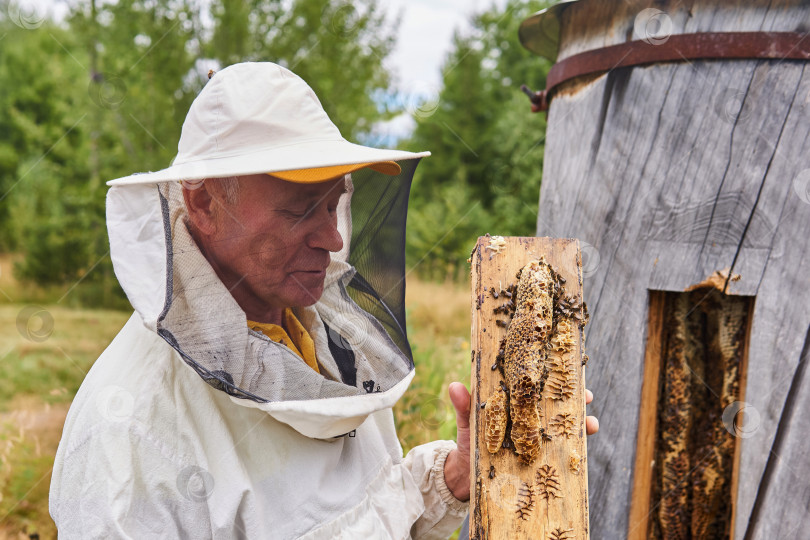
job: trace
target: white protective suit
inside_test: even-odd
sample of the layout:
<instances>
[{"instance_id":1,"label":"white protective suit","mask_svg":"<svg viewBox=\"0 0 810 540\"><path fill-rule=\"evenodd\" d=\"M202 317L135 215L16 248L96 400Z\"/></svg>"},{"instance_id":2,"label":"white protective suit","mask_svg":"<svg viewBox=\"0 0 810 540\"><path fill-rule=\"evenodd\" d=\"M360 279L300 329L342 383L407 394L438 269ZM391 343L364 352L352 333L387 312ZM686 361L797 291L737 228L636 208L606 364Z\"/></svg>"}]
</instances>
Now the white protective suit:
<instances>
[{"instance_id":1,"label":"white protective suit","mask_svg":"<svg viewBox=\"0 0 810 540\"><path fill-rule=\"evenodd\" d=\"M186 227L186 213L178 182L112 186L106 202L112 257L116 273L136 312L90 370L70 409L54 465L50 495L50 511L62 538L371 539L446 538L461 524L469 505L454 498L444 482L443 466L455 442L439 441L414 448L403 458L391 409L407 388L414 374L412 361L396 346L379 322L357 306L345 289L355 270L346 260L347 246L331 258L321 299L314 305L294 312L314 340L320 375L286 347L248 329L244 313L198 249ZM357 386L345 384L329 346L332 332L348 342L355 357ZM345 240L351 237L351 179L339 206L339 227ZM361 381L377 381L367 389Z\"/></svg>"}]
</instances>

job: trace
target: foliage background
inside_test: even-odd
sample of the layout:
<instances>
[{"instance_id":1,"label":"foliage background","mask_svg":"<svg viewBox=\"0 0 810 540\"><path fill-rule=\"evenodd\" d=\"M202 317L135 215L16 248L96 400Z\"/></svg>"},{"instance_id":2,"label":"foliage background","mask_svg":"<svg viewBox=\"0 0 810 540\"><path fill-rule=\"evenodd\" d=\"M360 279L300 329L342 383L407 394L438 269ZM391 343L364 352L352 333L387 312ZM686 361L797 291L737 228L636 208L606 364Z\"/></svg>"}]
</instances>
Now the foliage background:
<instances>
[{"instance_id":1,"label":"foliage background","mask_svg":"<svg viewBox=\"0 0 810 540\"><path fill-rule=\"evenodd\" d=\"M413 184L407 234L409 331L418 368L411 390L396 408L398 430L405 450L434 438L454 438L454 415L446 395L448 382L466 379L469 368L468 256L476 237L485 234L534 235L539 194L545 129L545 115L531 114L520 84L542 89L550 64L522 49L517 38L517 25L546 2L509 0L503 8L488 8L473 17L470 31L455 33L452 52L444 59L441 89L434 95L406 95L395 89L407 86L384 66L394 46L398 21L386 17L379 0L338 1L332 0L71 0L66 18L54 22L10 0L0 0L0 319L4 320L0 343L0 536L55 535L47 510L48 480L65 413L88 368L126 320L129 305L116 281L110 262L104 212L106 181L135 172L166 168L173 159L185 113L207 79L207 72L238 61L274 61L295 71L313 87L331 118L349 141L433 152L420 165ZM375 125L404 113L413 117L414 131L406 141L376 140ZM53 325L47 340L33 340L21 330L18 315L35 304Z\"/></svg>"},{"instance_id":2,"label":"foliage background","mask_svg":"<svg viewBox=\"0 0 810 540\"><path fill-rule=\"evenodd\" d=\"M464 260L475 238L484 233L531 236L535 229L545 129L545 116L528 114L528 101L518 88L524 82L532 88L544 87L548 63L521 48L516 37L519 22L545 4L512 0L501 10L492 8L473 17L471 32L455 34L452 51L443 64L443 86L437 96L401 96L384 64L395 44L396 21L386 19L377 0L347 3L324 0L217 0L203 5L199 0L121 0L117 2L75 1L64 21L47 21L11 2L2 0L0 18L0 176L0 251L24 254L16 269L18 279L40 285L71 285L83 281L67 300L74 305L126 306L111 269L104 220L105 181L134 172L165 168L174 156L184 115L207 79L208 70L245 60L270 60L291 68L311 84L331 117L349 140L369 143L375 123L409 112L416 122L411 138L394 143L404 149L429 150L434 154L422 162L413 187L407 249L410 266L423 276L457 279L465 274Z\"/></svg>"}]
</instances>

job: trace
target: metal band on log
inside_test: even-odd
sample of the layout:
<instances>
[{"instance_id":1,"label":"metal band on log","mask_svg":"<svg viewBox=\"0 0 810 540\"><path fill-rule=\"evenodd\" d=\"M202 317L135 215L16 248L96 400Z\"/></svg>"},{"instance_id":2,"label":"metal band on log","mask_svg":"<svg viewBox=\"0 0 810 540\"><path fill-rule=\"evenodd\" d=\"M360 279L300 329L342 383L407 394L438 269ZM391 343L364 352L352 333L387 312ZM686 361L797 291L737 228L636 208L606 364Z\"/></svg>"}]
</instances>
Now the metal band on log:
<instances>
[{"instance_id":1,"label":"metal band on log","mask_svg":"<svg viewBox=\"0 0 810 540\"><path fill-rule=\"evenodd\" d=\"M535 93L530 98L534 106L533 111L546 111L556 89L566 82L579 77L598 74L614 69L668 62L683 62L695 60L746 60L755 59L810 60L810 34L795 32L707 32L668 36L664 42L652 44L643 39L583 52L564 59L554 64L547 75L546 89Z\"/></svg>"}]
</instances>

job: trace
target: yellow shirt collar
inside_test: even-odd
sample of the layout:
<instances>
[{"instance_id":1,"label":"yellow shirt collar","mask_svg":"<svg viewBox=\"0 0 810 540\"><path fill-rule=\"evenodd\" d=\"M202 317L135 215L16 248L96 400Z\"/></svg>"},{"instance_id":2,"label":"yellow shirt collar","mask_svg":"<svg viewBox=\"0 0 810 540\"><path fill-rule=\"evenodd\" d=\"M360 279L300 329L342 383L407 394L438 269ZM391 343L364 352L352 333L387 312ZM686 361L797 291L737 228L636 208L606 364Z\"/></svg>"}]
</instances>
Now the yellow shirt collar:
<instances>
[{"instance_id":1,"label":"yellow shirt collar","mask_svg":"<svg viewBox=\"0 0 810 540\"><path fill-rule=\"evenodd\" d=\"M289 307L283 311L282 317L283 327L272 323L261 323L248 320L247 324L250 329L260 332L273 341L285 345L302 359L316 372L320 373L315 352L314 341Z\"/></svg>"}]
</instances>

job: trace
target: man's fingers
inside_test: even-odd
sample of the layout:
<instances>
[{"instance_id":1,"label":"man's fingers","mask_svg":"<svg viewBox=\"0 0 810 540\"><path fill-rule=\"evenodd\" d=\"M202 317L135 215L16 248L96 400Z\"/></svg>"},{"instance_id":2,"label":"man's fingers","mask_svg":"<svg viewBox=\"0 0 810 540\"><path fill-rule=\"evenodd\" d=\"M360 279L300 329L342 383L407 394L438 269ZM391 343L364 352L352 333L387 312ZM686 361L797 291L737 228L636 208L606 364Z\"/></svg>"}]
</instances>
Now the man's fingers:
<instances>
[{"instance_id":1,"label":"man's fingers","mask_svg":"<svg viewBox=\"0 0 810 540\"><path fill-rule=\"evenodd\" d=\"M599 428L599 424L598 419L594 416L586 416L586 435L592 435L598 432ZM585 393L585 398L586 404L590 404L593 400L594 397L592 392L586 388Z\"/></svg>"},{"instance_id":2,"label":"man's fingers","mask_svg":"<svg viewBox=\"0 0 810 540\"><path fill-rule=\"evenodd\" d=\"M586 435L592 435L597 433L599 429L599 424L598 419L594 416L586 416Z\"/></svg>"},{"instance_id":3,"label":"man's fingers","mask_svg":"<svg viewBox=\"0 0 810 540\"><path fill-rule=\"evenodd\" d=\"M457 425L459 429L465 429L470 427L470 403L471 397L465 385L459 382L454 382L449 385L449 397L455 409L457 418Z\"/></svg>"}]
</instances>

